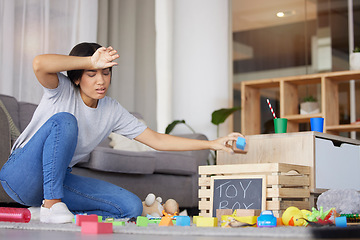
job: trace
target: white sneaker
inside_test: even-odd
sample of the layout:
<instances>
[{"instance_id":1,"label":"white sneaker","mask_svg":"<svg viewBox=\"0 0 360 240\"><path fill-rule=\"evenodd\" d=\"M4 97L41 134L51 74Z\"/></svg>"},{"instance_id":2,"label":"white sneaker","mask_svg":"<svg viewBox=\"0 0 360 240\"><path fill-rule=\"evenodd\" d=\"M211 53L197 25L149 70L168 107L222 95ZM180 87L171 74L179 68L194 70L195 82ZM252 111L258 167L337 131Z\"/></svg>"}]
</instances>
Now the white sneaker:
<instances>
[{"instance_id":1,"label":"white sneaker","mask_svg":"<svg viewBox=\"0 0 360 240\"><path fill-rule=\"evenodd\" d=\"M30 211L31 215L31 220L40 220L40 207L29 207L28 210Z\"/></svg>"},{"instance_id":2,"label":"white sneaker","mask_svg":"<svg viewBox=\"0 0 360 240\"><path fill-rule=\"evenodd\" d=\"M54 204L50 209L45 207L41 206L40 213L40 222L49 223L71 223L74 217L74 215L70 212L65 203L61 202Z\"/></svg>"}]
</instances>

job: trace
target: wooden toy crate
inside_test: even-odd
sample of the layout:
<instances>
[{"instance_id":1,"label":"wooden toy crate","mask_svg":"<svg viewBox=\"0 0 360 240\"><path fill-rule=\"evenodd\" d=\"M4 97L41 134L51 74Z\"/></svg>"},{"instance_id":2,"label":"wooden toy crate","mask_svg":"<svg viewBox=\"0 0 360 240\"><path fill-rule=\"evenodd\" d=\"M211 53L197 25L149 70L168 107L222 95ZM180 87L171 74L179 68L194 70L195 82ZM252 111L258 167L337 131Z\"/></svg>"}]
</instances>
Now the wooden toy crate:
<instances>
[{"instance_id":1,"label":"wooden toy crate","mask_svg":"<svg viewBox=\"0 0 360 240\"><path fill-rule=\"evenodd\" d=\"M300 209L310 209L310 200L310 180L309 176L310 172L310 167L283 163L260 163L258 164L240 164L222 165L200 166L199 169L199 204L200 216L211 217L210 208L211 191L211 176L227 176L231 175L235 176L248 175L254 176L259 175L265 175L267 184L266 193L266 210L273 210L275 217L280 217L285 209L290 206L294 206Z\"/></svg>"}]
</instances>

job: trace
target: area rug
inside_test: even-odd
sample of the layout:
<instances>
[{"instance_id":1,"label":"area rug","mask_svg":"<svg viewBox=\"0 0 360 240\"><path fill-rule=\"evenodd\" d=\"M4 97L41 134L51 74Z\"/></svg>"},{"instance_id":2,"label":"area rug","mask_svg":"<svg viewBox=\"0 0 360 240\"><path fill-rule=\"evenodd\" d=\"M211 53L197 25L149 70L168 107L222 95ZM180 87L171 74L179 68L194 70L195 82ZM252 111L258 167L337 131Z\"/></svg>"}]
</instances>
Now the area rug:
<instances>
[{"instance_id":1,"label":"area rug","mask_svg":"<svg viewBox=\"0 0 360 240\"><path fill-rule=\"evenodd\" d=\"M219 236L254 237L281 238L349 238L360 237L360 228L356 227L341 228L333 227L321 227L317 228L309 227L286 227L264 228L246 227L248 228L224 228L218 227L214 228L204 227L188 226L184 227L180 226L163 227L152 224L150 224L146 227L139 227L132 223L129 223L124 226L113 226L114 233L125 234L137 234L160 235L164 235L169 236L173 235L186 236ZM38 221L31 221L28 223L20 223L0 222L0 229L16 229L33 230L56 231L65 231L80 232L82 229L74 224L45 224Z\"/></svg>"}]
</instances>

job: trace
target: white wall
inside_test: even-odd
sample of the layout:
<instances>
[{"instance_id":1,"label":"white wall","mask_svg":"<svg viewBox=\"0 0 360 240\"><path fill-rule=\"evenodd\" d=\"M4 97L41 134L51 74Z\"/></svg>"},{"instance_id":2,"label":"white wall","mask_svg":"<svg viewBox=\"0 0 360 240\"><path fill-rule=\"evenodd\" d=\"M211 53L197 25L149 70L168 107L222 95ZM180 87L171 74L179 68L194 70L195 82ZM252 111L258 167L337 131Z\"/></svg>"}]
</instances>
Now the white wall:
<instances>
[{"instance_id":1,"label":"white wall","mask_svg":"<svg viewBox=\"0 0 360 240\"><path fill-rule=\"evenodd\" d=\"M211 123L211 113L217 109L229 107L230 98L229 93L230 93L229 54L228 48L229 44L229 10L228 1L222 0L216 0L212 1L204 0L174 0L172 4L173 23L172 32L172 96L169 100L172 104L171 112L172 120L179 120L184 119L196 131L204 134L210 139L216 138L216 126ZM220 135L228 134L228 130L227 123L221 125ZM185 131L185 128L176 128L175 132ZM162 116L159 112L158 122ZM157 130L161 132L162 128Z\"/></svg>"}]
</instances>

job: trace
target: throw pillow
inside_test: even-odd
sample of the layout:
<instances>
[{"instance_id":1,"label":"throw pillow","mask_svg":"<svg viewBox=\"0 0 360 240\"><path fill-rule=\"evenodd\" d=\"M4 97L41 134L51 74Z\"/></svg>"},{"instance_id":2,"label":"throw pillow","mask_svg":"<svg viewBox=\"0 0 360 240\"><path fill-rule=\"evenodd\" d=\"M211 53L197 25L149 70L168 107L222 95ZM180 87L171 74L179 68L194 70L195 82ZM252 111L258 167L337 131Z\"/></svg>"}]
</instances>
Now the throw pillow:
<instances>
[{"instance_id":1,"label":"throw pillow","mask_svg":"<svg viewBox=\"0 0 360 240\"><path fill-rule=\"evenodd\" d=\"M7 117L10 129L11 139L13 143L19 136L20 134L20 132L14 123L11 116L7 110L5 106L1 100L0 101L0 105L1 109L5 112L5 114Z\"/></svg>"},{"instance_id":2,"label":"throw pillow","mask_svg":"<svg viewBox=\"0 0 360 240\"><path fill-rule=\"evenodd\" d=\"M114 133L110 133L109 137L111 140L109 145L113 148L118 150L129 151L141 152L142 151L154 151L154 149L150 148L150 147L139 142L138 141L129 139L119 134Z\"/></svg>"}]
</instances>

